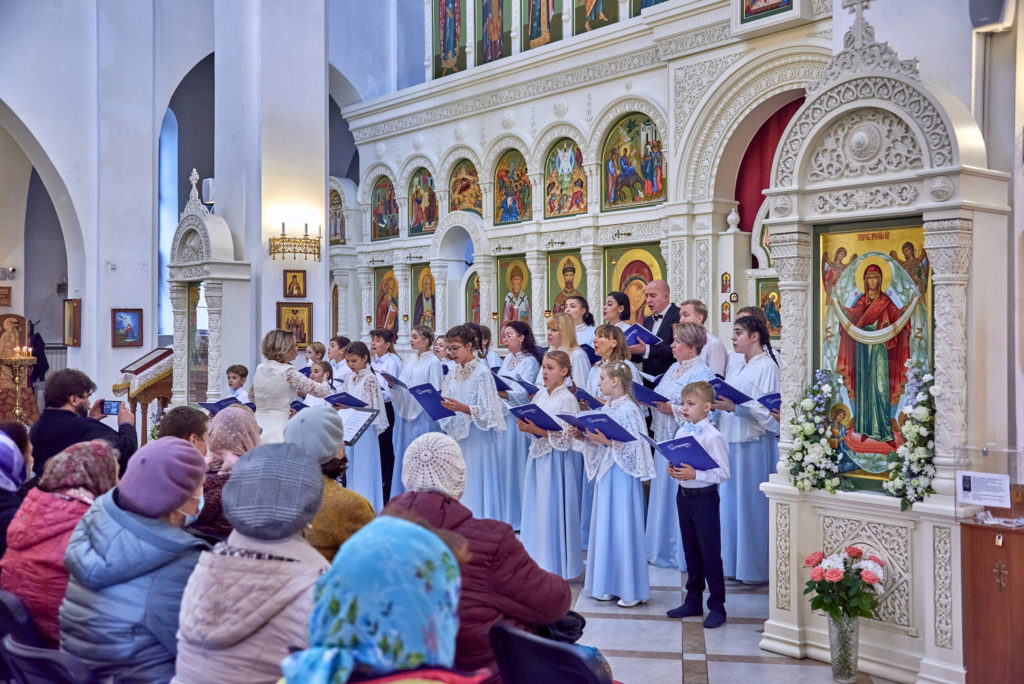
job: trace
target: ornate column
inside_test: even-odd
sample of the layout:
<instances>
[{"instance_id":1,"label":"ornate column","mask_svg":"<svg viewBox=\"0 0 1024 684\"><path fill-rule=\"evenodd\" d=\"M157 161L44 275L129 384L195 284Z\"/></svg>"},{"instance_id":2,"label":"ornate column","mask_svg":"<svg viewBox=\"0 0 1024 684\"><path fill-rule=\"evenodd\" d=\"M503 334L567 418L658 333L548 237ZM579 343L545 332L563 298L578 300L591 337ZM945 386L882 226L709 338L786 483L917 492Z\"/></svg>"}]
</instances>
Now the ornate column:
<instances>
[{"instance_id":1,"label":"ornate column","mask_svg":"<svg viewBox=\"0 0 1024 684\"><path fill-rule=\"evenodd\" d=\"M349 295L350 279L348 269L336 268L332 270L332 280L338 289L337 306L336 314L338 323L338 330L332 331L332 336L348 332L348 312L346 306L346 300Z\"/></svg>"},{"instance_id":2,"label":"ornate column","mask_svg":"<svg viewBox=\"0 0 1024 684\"><path fill-rule=\"evenodd\" d=\"M665 238L660 243L660 248L667 267L666 279L669 285L672 301L677 303L687 298L686 279L687 274L686 259L686 238ZM717 312L709 311L709 321L705 321L706 325L710 323L710 319Z\"/></svg>"},{"instance_id":3,"label":"ornate column","mask_svg":"<svg viewBox=\"0 0 1024 684\"><path fill-rule=\"evenodd\" d=\"M492 199L494 186L493 179L489 178L485 179L481 178L479 184L481 192L482 202L482 216L485 226L491 226L495 224L494 207ZM483 172L478 168L478 174Z\"/></svg>"},{"instance_id":4,"label":"ornate column","mask_svg":"<svg viewBox=\"0 0 1024 684\"><path fill-rule=\"evenodd\" d=\"M208 317L208 370L206 402L217 402L221 397L222 376L221 367L222 335L223 292L223 283L218 281L205 281L204 286Z\"/></svg>"},{"instance_id":5,"label":"ornate column","mask_svg":"<svg viewBox=\"0 0 1024 684\"><path fill-rule=\"evenodd\" d=\"M439 334L447 330L450 325L448 318L448 279L447 277L448 267L447 263L440 261L430 263L431 274L434 278L435 286L435 299L437 308L436 315L437 321L435 327L435 332Z\"/></svg>"},{"instance_id":6,"label":"ornate column","mask_svg":"<svg viewBox=\"0 0 1024 684\"><path fill-rule=\"evenodd\" d=\"M188 358L187 324L188 284L184 282L177 282L171 281L169 285L169 292L173 310L174 350L172 399L171 404L175 406L187 404Z\"/></svg>"},{"instance_id":7,"label":"ornate column","mask_svg":"<svg viewBox=\"0 0 1024 684\"><path fill-rule=\"evenodd\" d=\"M494 325L490 315L497 310L500 316L501 303L496 302L495 285L496 263L494 257L489 255L477 255L475 261L480 281L480 299L481 323L488 323Z\"/></svg>"},{"instance_id":8,"label":"ornate column","mask_svg":"<svg viewBox=\"0 0 1024 684\"><path fill-rule=\"evenodd\" d=\"M520 39L520 32L522 27L521 10L522 3L518 2L512 2L512 12L510 38L511 42L511 55L515 55L521 52L522 41Z\"/></svg>"},{"instance_id":9,"label":"ornate column","mask_svg":"<svg viewBox=\"0 0 1024 684\"><path fill-rule=\"evenodd\" d=\"M924 246L932 266L932 282L934 307L934 369L935 383L942 391L935 399L935 449L934 464L937 469L932 485L937 494L954 495L956 463L954 449L964 444L967 432L967 338L966 327L967 305L967 290L972 251L972 221L968 219L948 219L924 222Z\"/></svg>"},{"instance_id":10,"label":"ornate column","mask_svg":"<svg viewBox=\"0 0 1024 684\"><path fill-rule=\"evenodd\" d=\"M531 184L531 192L532 214L533 221L538 222L542 221L544 216L544 204L545 200L544 191L544 177L542 171L528 173L528 177Z\"/></svg>"},{"instance_id":11,"label":"ornate column","mask_svg":"<svg viewBox=\"0 0 1024 684\"><path fill-rule=\"evenodd\" d=\"M601 205L601 196L602 192L601 181L602 165L598 162L585 163L584 167L587 177L587 205L589 214L595 214L599 213ZM568 36L571 35L571 26L569 26L570 32L562 35ZM563 14L567 16L572 13L563 11Z\"/></svg>"},{"instance_id":12,"label":"ornate column","mask_svg":"<svg viewBox=\"0 0 1024 684\"><path fill-rule=\"evenodd\" d=\"M586 272L587 282L587 300L596 322L599 325L604 322L601 310L604 302L602 295L603 278L602 269L602 247L593 244L580 246L580 258Z\"/></svg>"},{"instance_id":13,"label":"ornate column","mask_svg":"<svg viewBox=\"0 0 1024 684\"><path fill-rule=\"evenodd\" d=\"M810 336L812 316L810 305L812 241L810 232L795 225L772 227L771 240L771 252L779 277L780 295L785 303L782 322L781 394L783 398L780 421L783 426L788 425L793 415L791 401L802 394L810 379ZM780 437L779 460L777 470L780 474L789 475L785 459L792 442L788 430L782 429Z\"/></svg>"},{"instance_id":14,"label":"ornate column","mask_svg":"<svg viewBox=\"0 0 1024 684\"><path fill-rule=\"evenodd\" d=\"M543 313L547 306L547 285L546 252L535 250L526 251L525 258L527 266L530 271L530 277L532 281L532 294L531 301L532 315L531 326L534 331L544 330L545 322Z\"/></svg>"},{"instance_id":15,"label":"ornate column","mask_svg":"<svg viewBox=\"0 0 1024 684\"><path fill-rule=\"evenodd\" d=\"M373 321L373 272L371 268L367 266L361 265L357 269L357 278L361 286L360 299L361 303L359 317L360 318L358 328L360 331L359 338L365 340L369 340L369 335ZM365 318L367 315L371 316L370 323L367 323Z\"/></svg>"},{"instance_id":16,"label":"ornate column","mask_svg":"<svg viewBox=\"0 0 1024 684\"><path fill-rule=\"evenodd\" d=\"M425 82L431 81L433 77L432 65L433 55L433 37L434 23L432 19L432 4L431 0L423 0L424 10L424 25L425 47L424 65L425 71Z\"/></svg>"},{"instance_id":17,"label":"ornate column","mask_svg":"<svg viewBox=\"0 0 1024 684\"><path fill-rule=\"evenodd\" d=\"M394 270L399 290L398 344L404 348L408 347L410 330L412 319L411 277L411 269L409 263L396 261L401 255L396 252L395 257ZM409 323L401 319L406 314L409 318Z\"/></svg>"}]
</instances>

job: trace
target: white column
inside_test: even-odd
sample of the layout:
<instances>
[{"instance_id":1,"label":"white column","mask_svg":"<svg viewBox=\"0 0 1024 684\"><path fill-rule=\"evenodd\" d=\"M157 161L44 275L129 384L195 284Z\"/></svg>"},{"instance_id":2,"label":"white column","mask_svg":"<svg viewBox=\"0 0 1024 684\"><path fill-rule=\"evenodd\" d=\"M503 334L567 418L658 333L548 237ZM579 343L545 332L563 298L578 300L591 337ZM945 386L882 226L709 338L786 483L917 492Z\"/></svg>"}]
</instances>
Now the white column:
<instances>
[{"instance_id":1,"label":"white column","mask_svg":"<svg viewBox=\"0 0 1024 684\"><path fill-rule=\"evenodd\" d=\"M511 26L510 36L511 44L511 55L520 54L522 44L521 35L523 22L521 16L521 2L515 1L511 3L512 7Z\"/></svg>"},{"instance_id":2,"label":"white column","mask_svg":"<svg viewBox=\"0 0 1024 684\"><path fill-rule=\"evenodd\" d=\"M222 332L223 292L223 283L216 281L205 281L203 285L205 290L205 297L208 315L208 355L207 402L217 402L221 397L221 388L224 381L224 376L221 371Z\"/></svg>"},{"instance_id":3,"label":"white column","mask_svg":"<svg viewBox=\"0 0 1024 684\"><path fill-rule=\"evenodd\" d=\"M436 313L437 320L435 330L436 334L441 334L449 328L450 324L448 318L448 299L449 295L448 290L448 277L447 279L448 266L446 262L442 261L436 261L430 263L431 274L433 275L435 283L435 299L438 309Z\"/></svg>"},{"instance_id":4,"label":"white column","mask_svg":"<svg viewBox=\"0 0 1024 684\"><path fill-rule=\"evenodd\" d=\"M587 300L596 322L599 326L603 321L602 308L604 301L602 294L603 285L602 264L602 247L595 245L583 245L580 250L580 258L586 272L587 284Z\"/></svg>"},{"instance_id":5,"label":"white column","mask_svg":"<svg viewBox=\"0 0 1024 684\"><path fill-rule=\"evenodd\" d=\"M434 25L431 0L424 0L424 18L425 52L424 58L425 82L429 82L433 77L432 60L433 62L433 51Z\"/></svg>"},{"instance_id":6,"label":"white column","mask_svg":"<svg viewBox=\"0 0 1024 684\"><path fill-rule=\"evenodd\" d=\"M370 331L372 329L374 312L373 301L373 272L370 267L361 265L357 269L357 279L360 285L361 303L359 315L359 322L357 328L360 332L356 339L368 340Z\"/></svg>"},{"instance_id":7,"label":"white column","mask_svg":"<svg viewBox=\"0 0 1024 684\"><path fill-rule=\"evenodd\" d=\"M496 262L493 256L487 255L476 255L475 262L480 280L480 300L481 322L492 321L492 314L497 310L500 318L501 303L496 301L497 297L495 288L496 268Z\"/></svg>"},{"instance_id":8,"label":"white column","mask_svg":"<svg viewBox=\"0 0 1024 684\"><path fill-rule=\"evenodd\" d=\"M335 313L338 323L338 329L331 332L332 337L339 334L346 334L351 331L349 320L349 310L346 304L347 298L349 297L350 281L350 275L349 270L341 268L332 269L332 278L334 285L338 287L337 309Z\"/></svg>"},{"instance_id":9,"label":"white column","mask_svg":"<svg viewBox=\"0 0 1024 684\"><path fill-rule=\"evenodd\" d=\"M475 7L476 3L467 1L461 4L465 7L466 24L463 28L463 32L466 37L466 70L475 68L475 53L476 42L475 21Z\"/></svg>"},{"instance_id":10,"label":"white column","mask_svg":"<svg viewBox=\"0 0 1024 684\"><path fill-rule=\"evenodd\" d=\"M546 324L543 313L547 307L547 286L546 251L532 250L526 253L525 260L530 273L530 278L532 282L532 294L531 301L532 315L531 326L534 331L543 330Z\"/></svg>"},{"instance_id":11,"label":"white column","mask_svg":"<svg viewBox=\"0 0 1024 684\"><path fill-rule=\"evenodd\" d=\"M188 361L188 313L187 309L188 301L188 285L183 282L169 282L169 292L173 310L174 344L174 357L172 377L172 397L171 404L176 406L187 403Z\"/></svg>"},{"instance_id":12,"label":"white column","mask_svg":"<svg viewBox=\"0 0 1024 684\"><path fill-rule=\"evenodd\" d=\"M398 298L399 302L398 338L397 342L403 349L408 348L410 330L412 318L411 275L410 265L404 262L394 263L394 271L399 290Z\"/></svg>"}]
</instances>

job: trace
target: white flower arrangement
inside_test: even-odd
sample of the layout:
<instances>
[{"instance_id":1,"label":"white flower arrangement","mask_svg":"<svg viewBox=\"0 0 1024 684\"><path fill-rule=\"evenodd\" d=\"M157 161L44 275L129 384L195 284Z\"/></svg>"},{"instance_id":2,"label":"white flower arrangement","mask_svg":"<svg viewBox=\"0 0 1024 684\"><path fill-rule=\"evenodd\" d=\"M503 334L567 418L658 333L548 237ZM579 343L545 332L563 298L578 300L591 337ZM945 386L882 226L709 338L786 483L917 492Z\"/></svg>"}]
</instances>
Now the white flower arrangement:
<instances>
[{"instance_id":1,"label":"white flower arrangement","mask_svg":"<svg viewBox=\"0 0 1024 684\"><path fill-rule=\"evenodd\" d=\"M840 486L839 469L839 455L824 436L828 425L828 410L833 391L833 377L827 372L818 370L815 374L815 381L808 389L806 396L793 404L794 414L790 423L792 446L786 458L794 486L803 491L818 488L833 493Z\"/></svg>"},{"instance_id":2,"label":"white flower arrangement","mask_svg":"<svg viewBox=\"0 0 1024 684\"><path fill-rule=\"evenodd\" d=\"M901 432L905 441L890 458L887 482L882 486L890 495L901 497L901 510L905 510L918 501L933 493L932 482L935 474L933 437L935 408L934 399L941 394L941 388L935 385L933 374L926 372L924 365L907 360L907 382L906 393L914 398L913 402L903 407L902 412L905 417Z\"/></svg>"}]
</instances>

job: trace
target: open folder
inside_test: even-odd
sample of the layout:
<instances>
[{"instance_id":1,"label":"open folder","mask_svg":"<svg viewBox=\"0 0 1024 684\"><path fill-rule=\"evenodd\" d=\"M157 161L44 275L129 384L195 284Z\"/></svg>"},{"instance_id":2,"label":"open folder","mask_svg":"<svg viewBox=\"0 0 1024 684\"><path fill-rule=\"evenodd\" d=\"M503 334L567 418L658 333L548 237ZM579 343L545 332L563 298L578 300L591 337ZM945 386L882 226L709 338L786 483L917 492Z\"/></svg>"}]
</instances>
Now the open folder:
<instances>
[{"instance_id":1,"label":"open folder","mask_svg":"<svg viewBox=\"0 0 1024 684\"><path fill-rule=\"evenodd\" d=\"M397 377L390 374L386 372L380 371L376 371L381 375L387 380L391 383L391 386L396 386L408 389L407 388L407 385L403 382Z\"/></svg>"},{"instance_id":2,"label":"open folder","mask_svg":"<svg viewBox=\"0 0 1024 684\"><path fill-rule=\"evenodd\" d=\"M365 402L353 396L346 392L338 392L325 398L328 404L336 408L347 407L353 407L364 408L368 406Z\"/></svg>"},{"instance_id":3,"label":"open folder","mask_svg":"<svg viewBox=\"0 0 1024 684\"><path fill-rule=\"evenodd\" d=\"M578 387L577 387L574 394L578 401L585 402L587 403L591 410L596 409L604 405L604 402L594 397L583 389Z\"/></svg>"},{"instance_id":4,"label":"open folder","mask_svg":"<svg viewBox=\"0 0 1024 684\"><path fill-rule=\"evenodd\" d=\"M726 398L732 401L737 405L740 405L754 400L754 399L728 384L723 380L716 378L709 381L716 393L716 398ZM777 410L781 405L781 397L780 393L769 393L758 398L757 401L770 410Z\"/></svg>"},{"instance_id":5,"label":"open folder","mask_svg":"<svg viewBox=\"0 0 1024 684\"><path fill-rule=\"evenodd\" d=\"M636 400L641 403L655 408L657 403L669 402L669 399L637 382L633 382L632 385L633 394Z\"/></svg>"},{"instance_id":6,"label":"open folder","mask_svg":"<svg viewBox=\"0 0 1024 684\"><path fill-rule=\"evenodd\" d=\"M199 402L199 405L208 411L211 416L215 416L220 411L230 406L237 404L246 405L241 403L236 397L228 397L215 402ZM251 409L255 411L254 404Z\"/></svg>"},{"instance_id":7,"label":"open folder","mask_svg":"<svg viewBox=\"0 0 1024 684\"><path fill-rule=\"evenodd\" d=\"M588 430L597 430L610 440L624 442L636 441L636 437L631 434L608 415L599 411L588 411L577 415L565 414L557 414L558 418L584 432Z\"/></svg>"},{"instance_id":8,"label":"open folder","mask_svg":"<svg viewBox=\"0 0 1024 684\"><path fill-rule=\"evenodd\" d=\"M632 324L624 333L628 345L632 345L639 341L652 346L664 341L655 334L638 324Z\"/></svg>"},{"instance_id":9,"label":"open folder","mask_svg":"<svg viewBox=\"0 0 1024 684\"><path fill-rule=\"evenodd\" d=\"M523 420L529 420L542 430L554 431L558 432L565 428L560 425L548 414L535 404L532 403L519 406L510 406L509 411L517 418ZM540 437L537 435L530 435L534 437Z\"/></svg>"},{"instance_id":10,"label":"open folder","mask_svg":"<svg viewBox=\"0 0 1024 684\"><path fill-rule=\"evenodd\" d=\"M695 470L709 470L721 467L699 443L693 435L686 436L658 443L644 433L641 437L666 458L676 469L683 464L691 465Z\"/></svg>"},{"instance_id":11,"label":"open folder","mask_svg":"<svg viewBox=\"0 0 1024 684\"><path fill-rule=\"evenodd\" d=\"M342 419L344 424L345 445L352 446L362 437L379 413L379 409L373 409L362 407L341 408L337 412ZM375 434L372 438L376 438Z\"/></svg>"},{"instance_id":12,"label":"open folder","mask_svg":"<svg viewBox=\"0 0 1024 684\"><path fill-rule=\"evenodd\" d=\"M456 415L453 411L443 407L441 403L442 397L440 393L429 383L425 383L411 387L408 390L413 397L423 408L432 419L437 420Z\"/></svg>"}]
</instances>

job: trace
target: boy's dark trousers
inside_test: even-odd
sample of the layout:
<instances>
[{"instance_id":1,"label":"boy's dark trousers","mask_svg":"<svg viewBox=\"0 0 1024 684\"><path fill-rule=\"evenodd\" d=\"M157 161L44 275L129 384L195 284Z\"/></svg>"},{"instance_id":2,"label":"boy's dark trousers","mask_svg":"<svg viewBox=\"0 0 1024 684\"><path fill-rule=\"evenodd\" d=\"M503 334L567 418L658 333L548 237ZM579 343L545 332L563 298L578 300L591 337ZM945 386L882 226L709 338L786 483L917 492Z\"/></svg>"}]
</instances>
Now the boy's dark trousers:
<instances>
[{"instance_id":1,"label":"boy's dark trousers","mask_svg":"<svg viewBox=\"0 0 1024 684\"><path fill-rule=\"evenodd\" d=\"M720 499L717 484L699 488L679 488L676 498L677 510L687 571L686 593L684 604L699 608L702 604L702 595L706 584L710 594L707 603L708 610L725 613L725 588L721 548L720 523Z\"/></svg>"},{"instance_id":2,"label":"boy's dark trousers","mask_svg":"<svg viewBox=\"0 0 1024 684\"><path fill-rule=\"evenodd\" d=\"M395 464L395 457L392 438L395 415L392 402L388 400L385 404L385 410L388 421L388 426L386 430L380 433L378 437L382 480L382 488L383 500L386 504L390 498L392 480Z\"/></svg>"}]
</instances>

